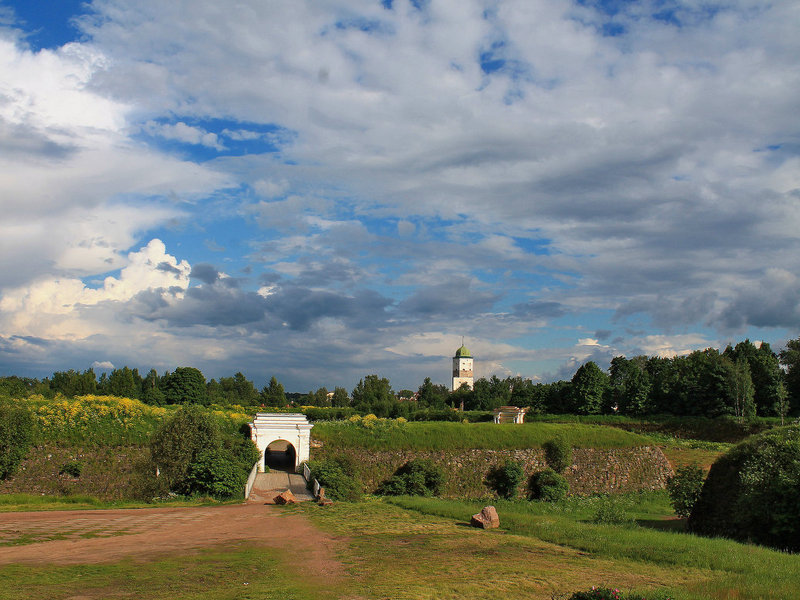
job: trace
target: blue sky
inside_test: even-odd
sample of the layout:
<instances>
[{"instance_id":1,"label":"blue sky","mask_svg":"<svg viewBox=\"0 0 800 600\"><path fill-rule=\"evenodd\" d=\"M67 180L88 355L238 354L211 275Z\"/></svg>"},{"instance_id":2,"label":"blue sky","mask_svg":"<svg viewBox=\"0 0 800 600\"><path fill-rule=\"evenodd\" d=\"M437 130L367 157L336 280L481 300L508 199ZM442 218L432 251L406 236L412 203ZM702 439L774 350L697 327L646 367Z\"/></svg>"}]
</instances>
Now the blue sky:
<instances>
[{"instance_id":1,"label":"blue sky","mask_svg":"<svg viewBox=\"0 0 800 600\"><path fill-rule=\"evenodd\" d=\"M447 384L451 358L463 335L476 360L477 376L518 375L544 381L570 377L581 363L595 359L604 369L613 355L673 355L748 338L781 347L800 332L800 171L798 124L800 12L795 2L590 2L464 0L265 3L255 0L230 5L209 1L0 1L0 373L43 377L59 369L198 366L209 379L241 371L261 386L274 374L292 391L353 386L367 373L388 377L396 389L417 388L425 377Z\"/></svg>"}]
</instances>

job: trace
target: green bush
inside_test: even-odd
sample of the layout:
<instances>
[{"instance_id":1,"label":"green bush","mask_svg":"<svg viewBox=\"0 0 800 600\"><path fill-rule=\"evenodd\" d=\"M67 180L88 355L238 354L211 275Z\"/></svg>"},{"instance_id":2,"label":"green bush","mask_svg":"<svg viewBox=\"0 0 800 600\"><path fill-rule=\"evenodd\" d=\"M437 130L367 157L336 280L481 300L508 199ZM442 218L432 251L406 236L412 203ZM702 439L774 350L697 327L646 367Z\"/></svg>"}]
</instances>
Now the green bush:
<instances>
[{"instance_id":1,"label":"green bush","mask_svg":"<svg viewBox=\"0 0 800 600\"><path fill-rule=\"evenodd\" d=\"M325 490L326 497L336 500L355 502L361 500L362 494L362 485L353 464L352 460L344 456L308 462L312 478L316 479Z\"/></svg>"},{"instance_id":2,"label":"green bush","mask_svg":"<svg viewBox=\"0 0 800 600\"><path fill-rule=\"evenodd\" d=\"M688 517L699 497L703 485L704 477L703 469L696 465L692 465L679 468L673 477L668 480L667 489L671 500L671 504L677 515L681 517Z\"/></svg>"},{"instance_id":3,"label":"green bush","mask_svg":"<svg viewBox=\"0 0 800 600\"><path fill-rule=\"evenodd\" d=\"M248 473L261 458L261 454L256 444L249 437L235 436L226 440L225 446L230 452L236 462Z\"/></svg>"},{"instance_id":4,"label":"green bush","mask_svg":"<svg viewBox=\"0 0 800 600\"><path fill-rule=\"evenodd\" d=\"M177 493L188 495L193 493L188 477L190 466L201 452L221 447L221 436L212 415L206 410L194 405L180 407L154 434L150 446L152 461L168 484L169 489Z\"/></svg>"},{"instance_id":5,"label":"green bush","mask_svg":"<svg viewBox=\"0 0 800 600\"><path fill-rule=\"evenodd\" d=\"M31 444L33 432L33 418L28 410L5 403L0 403L0 479L4 479L13 474L20 463L26 456Z\"/></svg>"},{"instance_id":6,"label":"green bush","mask_svg":"<svg viewBox=\"0 0 800 600\"><path fill-rule=\"evenodd\" d=\"M693 532L706 535L729 537L743 541L751 541L795 552L800 550L800 442L800 426L795 425L776 429L752 437L737 445L713 464L689 518L688 527Z\"/></svg>"},{"instance_id":7,"label":"green bush","mask_svg":"<svg viewBox=\"0 0 800 600\"><path fill-rule=\"evenodd\" d=\"M543 447L547 464L557 473L563 473L566 469L572 465L572 448L570 444L565 438L559 436L544 443Z\"/></svg>"},{"instance_id":8,"label":"green bush","mask_svg":"<svg viewBox=\"0 0 800 600\"><path fill-rule=\"evenodd\" d=\"M615 525L630 525L634 523L633 517L627 513L623 504L619 499L606 496L602 498L591 521L598 524Z\"/></svg>"},{"instance_id":9,"label":"green bush","mask_svg":"<svg viewBox=\"0 0 800 600\"><path fill-rule=\"evenodd\" d=\"M186 484L193 493L205 494L222 499L241 496L247 480L247 474L231 453L221 449L212 448L200 452L195 459L189 466Z\"/></svg>"},{"instance_id":10,"label":"green bush","mask_svg":"<svg viewBox=\"0 0 800 600\"><path fill-rule=\"evenodd\" d=\"M530 496L532 499L552 502L563 500L566 496L569 490L569 485L565 478L550 468L548 468L534 474L531 478L529 486Z\"/></svg>"},{"instance_id":11,"label":"green bush","mask_svg":"<svg viewBox=\"0 0 800 600\"><path fill-rule=\"evenodd\" d=\"M71 461L64 464L59 471L59 475L67 474L75 478L80 477L83 468L83 464L78 461Z\"/></svg>"},{"instance_id":12,"label":"green bush","mask_svg":"<svg viewBox=\"0 0 800 600\"><path fill-rule=\"evenodd\" d=\"M379 487L378 493L384 495L406 495L435 496L440 494L444 486L445 480L444 470L429 459L413 459L398 469L394 475Z\"/></svg>"},{"instance_id":13,"label":"green bush","mask_svg":"<svg viewBox=\"0 0 800 600\"><path fill-rule=\"evenodd\" d=\"M183 495L206 494L219 498L227 498L241 495L249 472L261 456L254 443L243 435L242 430L230 429L223 434L210 410L194 405L180 407L154 434L150 444L150 463L141 466L142 472L135 487L143 491L139 496L149 500L147 496L153 490L160 496L164 488L171 492ZM159 472L159 483L148 481L157 468Z\"/></svg>"},{"instance_id":14,"label":"green bush","mask_svg":"<svg viewBox=\"0 0 800 600\"><path fill-rule=\"evenodd\" d=\"M487 483L491 489L495 491L500 496L507 499L516 498L518 489L524 478L524 472L522 466L519 462L511 460L506 460L503 464L491 469L487 476Z\"/></svg>"}]
</instances>

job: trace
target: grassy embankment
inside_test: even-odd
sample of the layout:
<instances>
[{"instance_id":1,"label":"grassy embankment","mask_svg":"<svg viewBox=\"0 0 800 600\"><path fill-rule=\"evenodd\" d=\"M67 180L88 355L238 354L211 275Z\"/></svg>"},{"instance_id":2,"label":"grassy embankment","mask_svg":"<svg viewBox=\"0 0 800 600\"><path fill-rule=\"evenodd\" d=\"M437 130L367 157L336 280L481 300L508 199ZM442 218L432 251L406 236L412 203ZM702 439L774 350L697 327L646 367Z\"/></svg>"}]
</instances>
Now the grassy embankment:
<instances>
[{"instance_id":1,"label":"grassy embankment","mask_svg":"<svg viewBox=\"0 0 800 600\"><path fill-rule=\"evenodd\" d=\"M399 425L396 421L362 419L359 424L348 422L318 422L312 431L314 439L343 450L349 447L377 450L438 450L495 449L499 450L536 448L557 436L562 436L575 448L620 448L653 445L652 438L610 427L582 424L538 423L514 424L431 422L410 422Z\"/></svg>"},{"instance_id":2,"label":"grassy embankment","mask_svg":"<svg viewBox=\"0 0 800 600\"><path fill-rule=\"evenodd\" d=\"M136 400L107 396L57 397L51 400L35 395L13 401L28 408L33 416L33 446L13 477L0 483L0 496L11 493L23 493L51 496L90 496L107 501L130 499L130 483L135 464L145 456L151 435L157 428L178 407L160 407L150 406ZM250 420L251 415L237 410L213 411L221 431L235 433L242 424ZM79 463L81 471L77 478L60 472L66 463Z\"/></svg>"}]
</instances>

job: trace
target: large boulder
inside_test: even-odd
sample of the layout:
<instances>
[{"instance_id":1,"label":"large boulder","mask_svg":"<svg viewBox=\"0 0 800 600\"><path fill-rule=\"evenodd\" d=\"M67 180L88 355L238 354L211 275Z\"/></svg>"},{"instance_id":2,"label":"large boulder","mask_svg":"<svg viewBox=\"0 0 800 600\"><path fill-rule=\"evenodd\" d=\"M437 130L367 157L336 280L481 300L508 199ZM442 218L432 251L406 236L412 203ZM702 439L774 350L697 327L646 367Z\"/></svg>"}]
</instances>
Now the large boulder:
<instances>
[{"instance_id":1,"label":"large boulder","mask_svg":"<svg viewBox=\"0 0 800 600\"><path fill-rule=\"evenodd\" d=\"M498 528L500 523L498 514L494 506L486 506L478 513L472 516L471 521L471 525L485 529Z\"/></svg>"}]
</instances>

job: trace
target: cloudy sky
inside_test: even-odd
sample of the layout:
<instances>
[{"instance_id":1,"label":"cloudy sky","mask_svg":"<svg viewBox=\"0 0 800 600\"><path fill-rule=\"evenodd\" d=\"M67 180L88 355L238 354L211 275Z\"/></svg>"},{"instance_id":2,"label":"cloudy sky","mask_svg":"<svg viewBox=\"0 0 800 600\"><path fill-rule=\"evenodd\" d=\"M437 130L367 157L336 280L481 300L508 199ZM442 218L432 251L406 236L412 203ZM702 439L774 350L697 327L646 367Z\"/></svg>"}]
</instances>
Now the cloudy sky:
<instances>
[{"instance_id":1,"label":"cloudy sky","mask_svg":"<svg viewBox=\"0 0 800 600\"><path fill-rule=\"evenodd\" d=\"M366 374L386 376L396 389L418 387L425 376L448 384L451 357L463 337L476 359L477 376L520 375L545 381L571 377L578 364L593 359L605 368L613 355L673 355L746 338L769 341L776 350L800 331L800 7L796 0L679 1L318 0L311 1L215 0L0 0L0 373L44 377L56 370L198 366L209 379L242 371L260 387L274 374L292 391L353 385Z\"/></svg>"}]
</instances>

